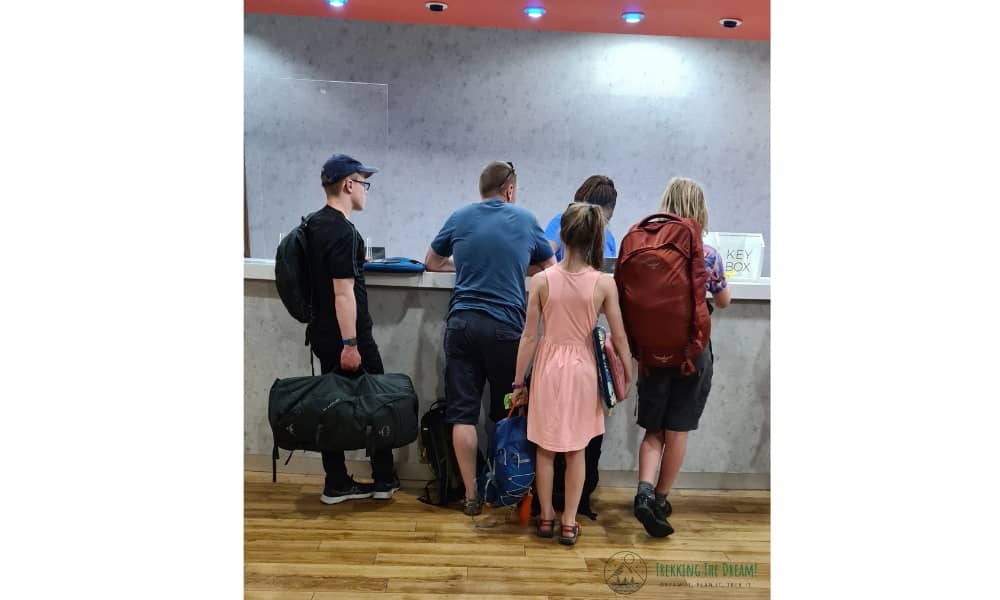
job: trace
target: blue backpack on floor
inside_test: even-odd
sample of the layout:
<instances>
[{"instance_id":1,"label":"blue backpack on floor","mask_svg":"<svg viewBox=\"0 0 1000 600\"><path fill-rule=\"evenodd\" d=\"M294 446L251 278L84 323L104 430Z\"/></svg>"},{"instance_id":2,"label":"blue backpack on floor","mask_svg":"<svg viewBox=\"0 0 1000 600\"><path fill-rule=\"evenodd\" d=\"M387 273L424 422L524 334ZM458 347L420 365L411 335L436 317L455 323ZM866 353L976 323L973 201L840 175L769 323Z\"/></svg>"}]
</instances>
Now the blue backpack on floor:
<instances>
[{"instance_id":1,"label":"blue backpack on floor","mask_svg":"<svg viewBox=\"0 0 1000 600\"><path fill-rule=\"evenodd\" d=\"M497 423L495 434L484 471L478 479L479 493L484 502L493 506L510 506L518 504L530 488L534 480L535 472L535 446L527 438L527 418L522 407L519 415L513 415L515 408L511 408L509 415Z\"/></svg>"}]
</instances>

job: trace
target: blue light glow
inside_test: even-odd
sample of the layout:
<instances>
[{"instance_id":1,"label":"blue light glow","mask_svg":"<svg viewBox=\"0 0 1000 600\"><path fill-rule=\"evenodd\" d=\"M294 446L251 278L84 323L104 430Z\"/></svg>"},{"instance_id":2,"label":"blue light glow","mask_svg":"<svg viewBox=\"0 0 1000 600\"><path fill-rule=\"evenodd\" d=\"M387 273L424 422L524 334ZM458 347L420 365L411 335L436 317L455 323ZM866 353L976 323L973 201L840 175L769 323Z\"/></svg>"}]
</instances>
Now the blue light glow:
<instances>
[{"instance_id":1,"label":"blue light glow","mask_svg":"<svg viewBox=\"0 0 1000 600\"><path fill-rule=\"evenodd\" d=\"M524 9L524 13L531 18L539 18L543 16L545 12L545 9L541 7L529 7Z\"/></svg>"},{"instance_id":2,"label":"blue light glow","mask_svg":"<svg viewBox=\"0 0 1000 600\"><path fill-rule=\"evenodd\" d=\"M347 2L347 0L329 0L329 4L334 7L339 8L344 6Z\"/></svg>"},{"instance_id":3,"label":"blue light glow","mask_svg":"<svg viewBox=\"0 0 1000 600\"><path fill-rule=\"evenodd\" d=\"M637 23L643 20L645 16L643 12L630 12L632 11L622 13L622 17L625 22L632 24Z\"/></svg>"}]
</instances>

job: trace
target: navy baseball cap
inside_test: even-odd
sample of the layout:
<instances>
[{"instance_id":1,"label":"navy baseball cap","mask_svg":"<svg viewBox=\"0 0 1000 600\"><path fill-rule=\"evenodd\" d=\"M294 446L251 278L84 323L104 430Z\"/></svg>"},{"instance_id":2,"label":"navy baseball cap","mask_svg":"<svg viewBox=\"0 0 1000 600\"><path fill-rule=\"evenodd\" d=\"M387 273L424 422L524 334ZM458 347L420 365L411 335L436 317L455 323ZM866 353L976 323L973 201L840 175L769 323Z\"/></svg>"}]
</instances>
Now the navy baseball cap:
<instances>
[{"instance_id":1,"label":"navy baseball cap","mask_svg":"<svg viewBox=\"0 0 1000 600\"><path fill-rule=\"evenodd\" d=\"M357 160L345 154L335 154L326 161L322 168L321 177L325 183L334 183L356 172L369 176L379 171L378 169L366 166Z\"/></svg>"}]
</instances>

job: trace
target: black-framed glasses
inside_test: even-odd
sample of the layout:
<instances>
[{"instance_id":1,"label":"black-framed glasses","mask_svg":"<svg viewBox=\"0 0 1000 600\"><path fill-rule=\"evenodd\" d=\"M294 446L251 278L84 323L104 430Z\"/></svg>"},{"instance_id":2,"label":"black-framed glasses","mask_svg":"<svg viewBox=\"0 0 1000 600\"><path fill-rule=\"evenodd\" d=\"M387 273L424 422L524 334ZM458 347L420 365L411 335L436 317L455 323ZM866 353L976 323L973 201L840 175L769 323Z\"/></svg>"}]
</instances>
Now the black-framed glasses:
<instances>
[{"instance_id":1,"label":"black-framed glasses","mask_svg":"<svg viewBox=\"0 0 1000 600\"><path fill-rule=\"evenodd\" d=\"M349 180L353 182L358 183L363 186L366 192L369 190L372 184L369 182L363 180L349 179Z\"/></svg>"}]
</instances>

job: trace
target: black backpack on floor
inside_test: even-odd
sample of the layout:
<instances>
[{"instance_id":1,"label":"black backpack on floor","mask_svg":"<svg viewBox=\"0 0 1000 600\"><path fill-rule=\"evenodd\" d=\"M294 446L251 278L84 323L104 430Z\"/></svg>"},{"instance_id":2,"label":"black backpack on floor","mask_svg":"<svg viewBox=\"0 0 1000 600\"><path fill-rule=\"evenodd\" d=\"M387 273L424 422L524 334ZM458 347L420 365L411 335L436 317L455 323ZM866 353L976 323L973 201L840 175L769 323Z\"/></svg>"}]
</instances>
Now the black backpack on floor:
<instances>
[{"instance_id":1,"label":"black backpack on floor","mask_svg":"<svg viewBox=\"0 0 1000 600\"><path fill-rule=\"evenodd\" d=\"M581 498L578 508L578 514L586 515L593 520L597 520L597 514L593 510L590 504L590 499L599 482L598 466L604 436L600 435L592 439L585 450L585 479ZM556 511L564 511L565 503L565 474L566 464L564 454L560 453L554 458L553 496L553 505ZM533 499L531 512L532 516L540 515L540 506L537 493Z\"/></svg>"},{"instance_id":2,"label":"black backpack on floor","mask_svg":"<svg viewBox=\"0 0 1000 600\"><path fill-rule=\"evenodd\" d=\"M454 450L452 438L452 426L446 422L444 398L439 398L420 419L420 438L422 459L429 463L435 478L426 484L424 495L417 499L427 504L444 506L464 498L465 487ZM482 452L478 450L476 473L482 472L486 462Z\"/></svg>"}]
</instances>

